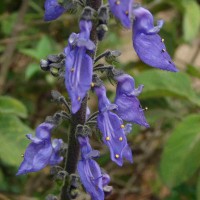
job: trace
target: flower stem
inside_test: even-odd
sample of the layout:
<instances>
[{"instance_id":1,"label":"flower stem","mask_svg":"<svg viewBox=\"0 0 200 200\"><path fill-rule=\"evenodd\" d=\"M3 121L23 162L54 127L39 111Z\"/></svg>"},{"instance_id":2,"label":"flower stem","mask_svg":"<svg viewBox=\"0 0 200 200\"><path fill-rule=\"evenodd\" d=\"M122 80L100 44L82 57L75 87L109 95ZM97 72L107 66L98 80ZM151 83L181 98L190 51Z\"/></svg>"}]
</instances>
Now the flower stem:
<instances>
[{"instance_id":1,"label":"flower stem","mask_svg":"<svg viewBox=\"0 0 200 200\"><path fill-rule=\"evenodd\" d=\"M78 161L79 157L80 148L75 135L77 125L79 124L83 125L86 121L86 117L87 101L88 96L86 95L82 102L81 107L77 113L72 115L71 129L69 134L68 143L68 148L66 161L65 166L65 171L67 171L69 175L75 173L76 171ZM69 176L66 176L61 192L61 200L70 200L72 199L71 195L70 186L70 180ZM96 10L101 6L102 2L102 0L87 0L87 6L89 6ZM96 49L97 47L97 37L96 26L94 23L91 31L90 38L96 45ZM94 53L88 53L94 60L95 55L95 51Z\"/></svg>"}]
</instances>

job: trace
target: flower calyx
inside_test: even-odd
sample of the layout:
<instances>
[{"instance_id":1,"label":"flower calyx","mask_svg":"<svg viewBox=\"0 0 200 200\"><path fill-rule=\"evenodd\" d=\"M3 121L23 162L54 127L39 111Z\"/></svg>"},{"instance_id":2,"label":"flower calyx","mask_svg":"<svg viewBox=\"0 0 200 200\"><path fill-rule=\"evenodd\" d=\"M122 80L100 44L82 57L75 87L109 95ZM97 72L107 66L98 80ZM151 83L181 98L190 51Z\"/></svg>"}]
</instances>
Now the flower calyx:
<instances>
[{"instance_id":1,"label":"flower calyx","mask_svg":"<svg viewBox=\"0 0 200 200\"><path fill-rule=\"evenodd\" d=\"M62 77L63 76L63 72L65 64L65 55L62 53L61 53L57 55L51 55L47 56L47 60L43 59L40 61L40 66L43 71L50 71L50 72L52 75L57 77L58 76Z\"/></svg>"},{"instance_id":2,"label":"flower calyx","mask_svg":"<svg viewBox=\"0 0 200 200\"><path fill-rule=\"evenodd\" d=\"M101 80L97 74L93 74L92 81L93 84L94 82L93 87L93 88L102 86L103 85L103 81Z\"/></svg>"},{"instance_id":3,"label":"flower calyx","mask_svg":"<svg viewBox=\"0 0 200 200\"><path fill-rule=\"evenodd\" d=\"M92 132L89 126L85 125L78 124L76 128L76 135L75 133L76 137L82 136L80 137L84 137L91 136Z\"/></svg>"},{"instance_id":4,"label":"flower calyx","mask_svg":"<svg viewBox=\"0 0 200 200\"><path fill-rule=\"evenodd\" d=\"M81 16L80 20L92 21L95 11L94 9L88 6L86 6L83 11L81 15Z\"/></svg>"},{"instance_id":5,"label":"flower calyx","mask_svg":"<svg viewBox=\"0 0 200 200\"><path fill-rule=\"evenodd\" d=\"M102 41L105 35L108 30L107 23L108 25L109 15L109 10L107 6L104 5L100 7L98 11L98 18L97 16L98 20L97 31L98 40L101 41Z\"/></svg>"}]
</instances>

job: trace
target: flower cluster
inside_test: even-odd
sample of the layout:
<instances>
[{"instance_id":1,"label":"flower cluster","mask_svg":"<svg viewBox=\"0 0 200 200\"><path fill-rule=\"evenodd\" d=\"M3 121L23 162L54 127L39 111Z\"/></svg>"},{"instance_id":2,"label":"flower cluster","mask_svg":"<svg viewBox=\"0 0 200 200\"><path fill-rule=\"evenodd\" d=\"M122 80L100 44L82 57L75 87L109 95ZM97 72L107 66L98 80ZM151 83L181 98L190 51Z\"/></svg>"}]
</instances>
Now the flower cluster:
<instances>
[{"instance_id":1,"label":"flower cluster","mask_svg":"<svg viewBox=\"0 0 200 200\"><path fill-rule=\"evenodd\" d=\"M133 46L139 58L145 63L153 67L169 71L176 72L178 71L175 66L169 54L167 53L164 41L158 34L163 25L163 20L158 20L157 24L158 25L154 26L154 19L151 13L146 9L142 7L137 5L135 6L133 0L128 0L124 1L120 0L108 0L110 9L113 15L118 19L125 28L131 28L131 23L133 30ZM66 9L55 0L46 0L45 5L45 14L44 18L48 21L53 20L59 17Z\"/></svg>"},{"instance_id":2,"label":"flower cluster","mask_svg":"<svg viewBox=\"0 0 200 200\"><path fill-rule=\"evenodd\" d=\"M85 189L91 196L93 200L104 200L106 194L110 192L112 188L108 185L110 178L100 167L94 159L99 157L99 151L93 150L89 142L89 133L85 134L84 128L90 123L95 123L100 131L103 143L109 148L111 160L121 167L124 162L124 158L132 163L133 161L132 151L128 144L127 135L132 129L132 124L138 124L145 127L149 127L144 115L144 111L138 98L143 89L143 84L136 88L134 78L117 69L113 66L98 65L94 67L95 63L104 56L107 58L112 58L120 55L117 51L107 52L95 58L92 57L96 49L96 45L91 39L91 32L94 31L100 41L104 37L109 16L108 8L116 18L125 28L129 28L133 27L133 46L140 59L145 63L153 67L174 72L178 71L177 70L168 53L164 44L164 41L158 34L163 24L162 20L158 21L155 27L152 14L146 9L140 6L134 6L133 0L108 0L109 6L102 5L96 13L92 8L85 7L79 22L80 33L72 33L69 37L67 46L64 50L63 56L50 56L47 61L43 60L40 65L48 71L50 63L56 60L60 66L64 65L64 72L65 86L70 98L70 105L59 92L53 92L53 95L57 102L62 103L67 106L68 114L64 111L61 113L63 118L77 120L72 123L74 134L69 141L75 138L75 143L72 147L79 144L81 153L77 168L80 179ZM63 142L59 139L51 140L51 131L55 125L49 121L39 125L36 130L36 138L30 134L26 135L31 142L27 148L24 155L24 159L19 168L17 175L38 171L48 165L54 166L60 163L64 159L60 154L60 149ZM44 19L47 21L55 20L72 7L74 2L84 3L81 1L73 1L67 0L63 1L53 0L45 0L45 12ZM114 103L111 103L106 94L106 88L98 75L93 72L97 70L106 71L117 84ZM91 114L89 109L86 105L82 114L87 116L85 122L80 121L78 116L83 100L87 98L87 94L91 89L94 91L98 99L98 112ZM82 127L81 132L77 133L78 127ZM92 19L97 18L94 26ZM68 154L73 153L68 150Z\"/></svg>"}]
</instances>

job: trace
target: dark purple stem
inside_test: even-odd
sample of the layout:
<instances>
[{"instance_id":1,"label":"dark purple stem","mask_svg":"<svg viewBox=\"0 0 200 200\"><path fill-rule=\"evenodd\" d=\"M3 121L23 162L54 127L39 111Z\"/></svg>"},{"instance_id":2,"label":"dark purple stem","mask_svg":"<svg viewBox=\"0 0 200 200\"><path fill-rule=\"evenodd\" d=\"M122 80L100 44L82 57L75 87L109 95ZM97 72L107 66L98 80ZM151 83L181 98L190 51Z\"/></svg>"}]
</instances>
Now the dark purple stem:
<instances>
[{"instance_id":1,"label":"dark purple stem","mask_svg":"<svg viewBox=\"0 0 200 200\"><path fill-rule=\"evenodd\" d=\"M76 172L77 165L79 157L80 149L79 145L75 136L76 128L78 124L82 124L82 125L86 122L86 118L87 100L88 96L86 95L82 102L80 110L77 113L73 115L72 116L71 128L68 140L68 146L67 157L65 165L65 171L69 172L68 173L68 174L72 174ZM61 200L70 200L72 199L71 194L69 181L69 177L68 175L65 179L64 184L62 188L61 195ZM89 6L96 10L101 6L102 2L102 0L87 0L87 6ZM90 39L95 43L97 48L97 39L96 26L94 23L91 32ZM95 53L91 54L90 55L94 60Z\"/></svg>"}]
</instances>

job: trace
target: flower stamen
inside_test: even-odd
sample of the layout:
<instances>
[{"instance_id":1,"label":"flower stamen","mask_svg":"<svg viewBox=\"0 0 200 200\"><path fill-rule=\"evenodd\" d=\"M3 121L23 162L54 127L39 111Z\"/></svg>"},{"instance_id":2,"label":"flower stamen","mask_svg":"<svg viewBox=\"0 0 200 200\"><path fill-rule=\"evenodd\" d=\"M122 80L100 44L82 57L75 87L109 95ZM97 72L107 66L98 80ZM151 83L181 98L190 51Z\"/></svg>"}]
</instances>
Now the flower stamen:
<instances>
[{"instance_id":1,"label":"flower stamen","mask_svg":"<svg viewBox=\"0 0 200 200\"><path fill-rule=\"evenodd\" d=\"M120 1L118 0L114 3L117 5L121 4L120 3Z\"/></svg>"},{"instance_id":2,"label":"flower stamen","mask_svg":"<svg viewBox=\"0 0 200 200\"><path fill-rule=\"evenodd\" d=\"M106 141L109 141L110 139L111 138L107 136L106 139Z\"/></svg>"},{"instance_id":3,"label":"flower stamen","mask_svg":"<svg viewBox=\"0 0 200 200\"><path fill-rule=\"evenodd\" d=\"M92 87L96 86L95 85L92 81L91 86Z\"/></svg>"},{"instance_id":4,"label":"flower stamen","mask_svg":"<svg viewBox=\"0 0 200 200\"><path fill-rule=\"evenodd\" d=\"M74 68L70 68L72 69L69 71L74 72Z\"/></svg>"},{"instance_id":5,"label":"flower stamen","mask_svg":"<svg viewBox=\"0 0 200 200\"><path fill-rule=\"evenodd\" d=\"M116 154L115 157L118 158L119 158L119 154Z\"/></svg>"}]
</instances>

